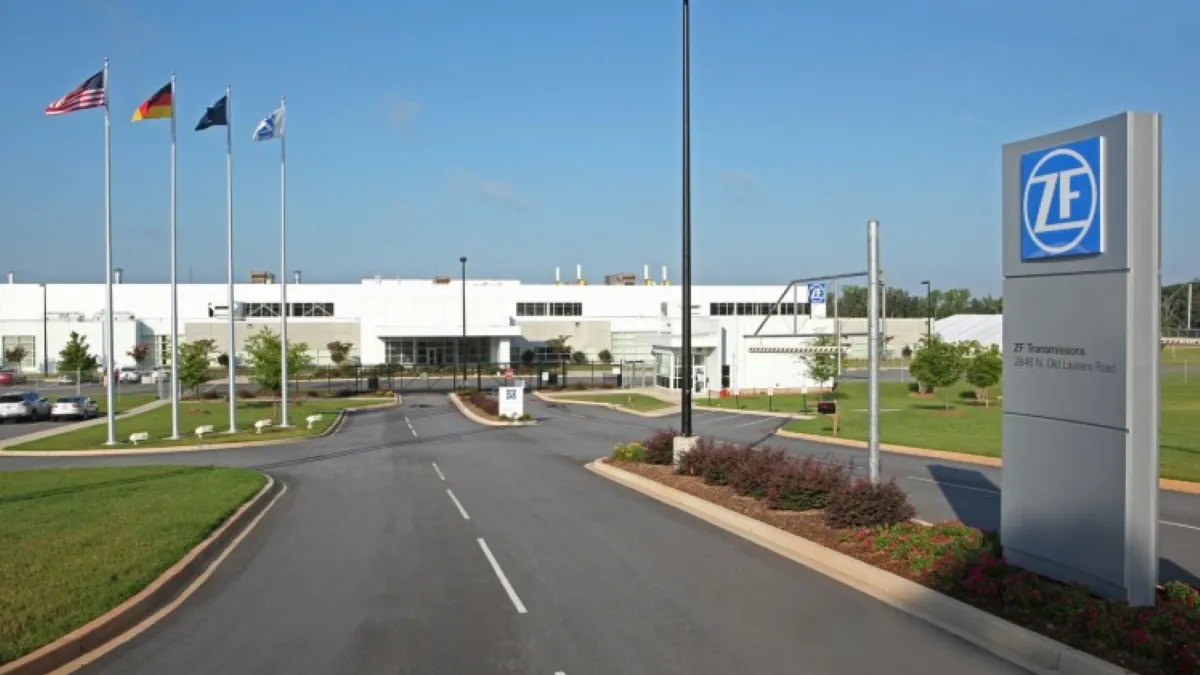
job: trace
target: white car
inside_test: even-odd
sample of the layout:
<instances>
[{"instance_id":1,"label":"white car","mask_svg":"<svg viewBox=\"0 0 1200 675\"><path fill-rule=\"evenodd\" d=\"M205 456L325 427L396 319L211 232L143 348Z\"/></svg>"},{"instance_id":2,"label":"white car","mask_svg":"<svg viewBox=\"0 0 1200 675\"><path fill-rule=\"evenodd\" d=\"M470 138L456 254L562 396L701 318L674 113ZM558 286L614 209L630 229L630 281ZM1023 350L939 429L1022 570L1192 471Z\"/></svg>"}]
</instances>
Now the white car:
<instances>
[{"instance_id":1,"label":"white car","mask_svg":"<svg viewBox=\"0 0 1200 675\"><path fill-rule=\"evenodd\" d=\"M140 383L142 378L140 373L135 370L127 370L123 369L118 372L118 382L123 383Z\"/></svg>"},{"instance_id":2,"label":"white car","mask_svg":"<svg viewBox=\"0 0 1200 675\"><path fill-rule=\"evenodd\" d=\"M51 419L60 420L69 418L76 419L85 419L98 417L98 404L88 396L68 396L58 398L51 408L50 415Z\"/></svg>"},{"instance_id":3,"label":"white car","mask_svg":"<svg viewBox=\"0 0 1200 675\"><path fill-rule=\"evenodd\" d=\"M11 420L33 421L50 417L50 405L48 401L35 392L14 393L0 396L0 422Z\"/></svg>"}]
</instances>

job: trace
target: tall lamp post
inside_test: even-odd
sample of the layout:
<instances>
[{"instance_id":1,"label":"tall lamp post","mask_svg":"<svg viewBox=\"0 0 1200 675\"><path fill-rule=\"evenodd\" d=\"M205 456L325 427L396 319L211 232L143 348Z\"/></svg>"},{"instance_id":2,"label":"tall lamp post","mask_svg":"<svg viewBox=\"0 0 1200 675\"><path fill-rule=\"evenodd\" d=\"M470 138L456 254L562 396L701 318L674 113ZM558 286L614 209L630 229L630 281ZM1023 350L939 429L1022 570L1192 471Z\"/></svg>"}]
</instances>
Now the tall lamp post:
<instances>
[{"instance_id":1,"label":"tall lamp post","mask_svg":"<svg viewBox=\"0 0 1200 675\"><path fill-rule=\"evenodd\" d=\"M467 317L466 294L466 270L467 256L460 257L461 271L461 284L462 288L461 293L462 319L462 337L459 348L460 360L462 360L462 356L465 351L467 335ZM463 366L464 386L466 386L467 376L467 367L464 360L461 366Z\"/></svg>"},{"instance_id":2,"label":"tall lamp post","mask_svg":"<svg viewBox=\"0 0 1200 675\"><path fill-rule=\"evenodd\" d=\"M690 178L690 45L689 0L683 0L682 5L682 285L681 358L682 362L681 399L681 431L684 438L693 436L692 413L692 375L691 264L691 201Z\"/></svg>"},{"instance_id":3,"label":"tall lamp post","mask_svg":"<svg viewBox=\"0 0 1200 675\"><path fill-rule=\"evenodd\" d=\"M920 283L926 287L927 293L927 305L926 309L927 319L927 341L931 341L932 329L932 318L934 313L932 304L931 287L931 281L925 280L920 282Z\"/></svg>"}]
</instances>

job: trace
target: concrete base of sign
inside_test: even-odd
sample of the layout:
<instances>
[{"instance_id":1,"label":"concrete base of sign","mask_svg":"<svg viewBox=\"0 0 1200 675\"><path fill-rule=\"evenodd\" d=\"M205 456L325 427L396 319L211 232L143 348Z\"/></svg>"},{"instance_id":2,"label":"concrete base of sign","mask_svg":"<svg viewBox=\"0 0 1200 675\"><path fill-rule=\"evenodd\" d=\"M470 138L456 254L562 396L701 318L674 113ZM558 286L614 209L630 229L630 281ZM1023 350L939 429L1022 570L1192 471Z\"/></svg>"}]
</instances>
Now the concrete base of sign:
<instances>
[{"instance_id":1,"label":"concrete base of sign","mask_svg":"<svg viewBox=\"0 0 1200 675\"><path fill-rule=\"evenodd\" d=\"M675 467L678 468L682 457L691 451L695 446L699 439L694 436L688 437L682 436L678 436L673 439L673 462Z\"/></svg>"}]
</instances>

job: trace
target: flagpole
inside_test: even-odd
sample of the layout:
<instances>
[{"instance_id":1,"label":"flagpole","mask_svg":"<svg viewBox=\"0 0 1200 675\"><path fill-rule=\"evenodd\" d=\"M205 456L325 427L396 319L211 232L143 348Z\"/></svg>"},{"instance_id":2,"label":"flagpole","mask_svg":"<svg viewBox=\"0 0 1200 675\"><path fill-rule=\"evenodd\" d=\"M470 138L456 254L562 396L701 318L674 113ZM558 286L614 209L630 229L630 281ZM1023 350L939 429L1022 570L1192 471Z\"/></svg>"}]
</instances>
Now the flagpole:
<instances>
[{"instance_id":1,"label":"flagpole","mask_svg":"<svg viewBox=\"0 0 1200 675\"><path fill-rule=\"evenodd\" d=\"M288 402L288 344L287 321L288 312L287 293L287 255L286 244L287 240L286 177L286 97L281 97L281 112L280 121L283 127L280 131L281 151L281 318L281 376L282 410L281 427L289 427Z\"/></svg>"},{"instance_id":2,"label":"flagpole","mask_svg":"<svg viewBox=\"0 0 1200 675\"><path fill-rule=\"evenodd\" d=\"M236 348L234 314L234 268L233 215L232 144L231 85L227 87L225 103L225 116L227 135L227 264L227 317L229 346L227 354L229 417L229 433L237 433L236 410Z\"/></svg>"},{"instance_id":3,"label":"flagpole","mask_svg":"<svg viewBox=\"0 0 1200 675\"><path fill-rule=\"evenodd\" d=\"M170 82L171 92L171 146L170 193L170 266L171 366L171 397L172 441L180 438L180 393L178 363L179 346L178 339L177 247L177 197L176 142L177 136L176 113L177 106L175 73L172 73Z\"/></svg>"},{"instance_id":4,"label":"flagpole","mask_svg":"<svg viewBox=\"0 0 1200 675\"><path fill-rule=\"evenodd\" d=\"M107 331L104 337L106 355L107 403L107 445L111 446L116 444L115 415L116 404L113 371L114 355L114 311L112 262L111 209L111 118L108 95L109 87L109 59L104 60L104 114L105 136L104 140L105 162L105 203L106 315Z\"/></svg>"}]
</instances>

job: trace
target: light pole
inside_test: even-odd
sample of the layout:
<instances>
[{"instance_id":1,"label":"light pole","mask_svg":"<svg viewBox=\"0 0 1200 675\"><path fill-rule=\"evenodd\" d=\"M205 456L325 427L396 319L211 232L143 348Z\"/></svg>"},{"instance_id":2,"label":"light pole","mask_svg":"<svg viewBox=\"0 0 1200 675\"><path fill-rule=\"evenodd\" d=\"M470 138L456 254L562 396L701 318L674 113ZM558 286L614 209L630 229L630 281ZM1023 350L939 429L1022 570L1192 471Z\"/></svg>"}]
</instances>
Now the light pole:
<instances>
[{"instance_id":1,"label":"light pole","mask_svg":"<svg viewBox=\"0 0 1200 675\"><path fill-rule=\"evenodd\" d=\"M926 309L927 319L927 342L931 341L933 309L931 291L931 281L925 280L920 282L920 283L926 287L927 293L927 305Z\"/></svg>"},{"instance_id":2,"label":"light pole","mask_svg":"<svg viewBox=\"0 0 1200 675\"><path fill-rule=\"evenodd\" d=\"M466 294L466 270L467 256L460 256L461 272L461 282L462 328L462 337L459 348L460 360L462 360L462 355L465 351L467 335L467 317ZM467 376L467 368L464 360L463 365L464 386L466 386Z\"/></svg>"},{"instance_id":3,"label":"light pole","mask_svg":"<svg viewBox=\"0 0 1200 675\"><path fill-rule=\"evenodd\" d=\"M690 45L689 0L683 0L682 5L682 285L681 358L683 362L681 388L681 432L684 437L691 437L693 433L692 416L692 344L691 299L691 203L690 176Z\"/></svg>"}]
</instances>

